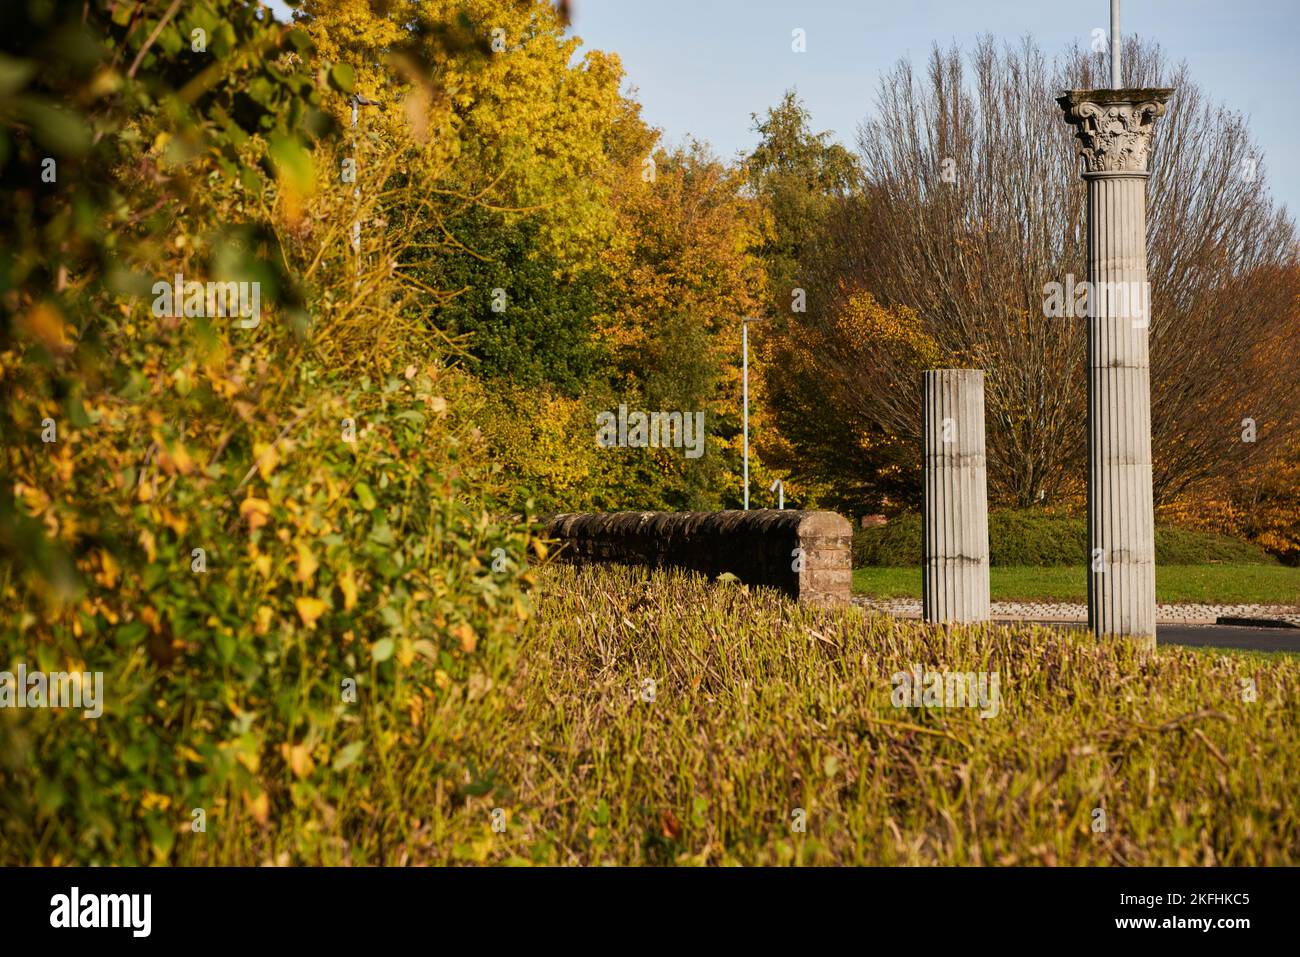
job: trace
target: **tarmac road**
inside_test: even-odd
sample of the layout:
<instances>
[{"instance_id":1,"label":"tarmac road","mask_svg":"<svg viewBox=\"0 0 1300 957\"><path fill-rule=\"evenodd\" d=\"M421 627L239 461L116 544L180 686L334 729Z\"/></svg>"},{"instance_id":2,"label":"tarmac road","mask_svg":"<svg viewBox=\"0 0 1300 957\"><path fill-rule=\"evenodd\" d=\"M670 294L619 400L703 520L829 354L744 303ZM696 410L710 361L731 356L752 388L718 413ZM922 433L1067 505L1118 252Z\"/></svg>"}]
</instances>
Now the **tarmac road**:
<instances>
[{"instance_id":1,"label":"tarmac road","mask_svg":"<svg viewBox=\"0 0 1300 957\"><path fill-rule=\"evenodd\" d=\"M1159 624L1157 628L1157 645L1174 645L1229 648L1257 651L1286 651L1300 653L1300 629L1288 628L1217 625ZM1086 629L1085 623L1039 622L1044 626L1071 629Z\"/></svg>"},{"instance_id":2,"label":"tarmac road","mask_svg":"<svg viewBox=\"0 0 1300 957\"><path fill-rule=\"evenodd\" d=\"M1157 644L1175 644L1189 646L1208 646L1261 651L1281 651L1300 652L1300 629L1220 625L1190 625L1170 624L1157 626Z\"/></svg>"}]
</instances>

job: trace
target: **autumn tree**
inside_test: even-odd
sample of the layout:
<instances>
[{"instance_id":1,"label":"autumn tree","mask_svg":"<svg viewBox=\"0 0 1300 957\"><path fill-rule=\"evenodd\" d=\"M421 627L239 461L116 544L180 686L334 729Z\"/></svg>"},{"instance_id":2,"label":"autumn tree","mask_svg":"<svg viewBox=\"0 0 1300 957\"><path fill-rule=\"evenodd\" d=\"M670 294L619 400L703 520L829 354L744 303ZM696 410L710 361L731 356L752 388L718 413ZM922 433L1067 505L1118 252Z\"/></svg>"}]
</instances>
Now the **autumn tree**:
<instances>
[{"instance_id":1,"label":"autumn tree","mask_svg":"<svg viewBox=\"0 0 1300 957\"><path fill-rule=\"evenodd\" d=\"M788 90L778 105L769 109L764 116L752 115L753 127L760 141L744 162L748 183L768 215L764 240L758 250L769 276L769 303L774 315L783 316L791 312L796 289L801 288L800 269L806 253L836 201L849 196L859 185L860 171L856 155L832 139L832 131L812 132L810 114L794 90Z\"/></svg>"},{"instance_id":2,"label":"autumn tree","mask_svg":"<svg viewBox=\"0 0 1300 957\"><path fill-rule=\"evenodd\" d=\"M619 93L622 74L617 56L583 48L552 4L537 2L331 4L307 2L302 22L324 57L354 65L358 90L388 105L368 118L358 146L403 159L383 183L375 217L412 225L420 240L398 267L425 291L424 321L464 347L467 364L481 380L485 405L484 431L497 446L503 471L517 478L518 493L553 507L715 507L740 496L735 467L739 381L737 373L739 318L759 310L764 279L754 255L760 229L744 178L697 145L668 150L641 118L637 103ZM594 413L619 406L704 412L709 436L704 457L687 461L680 450L595 450ZM428 87L408 79L412 64L432 65ZM382 191L408 187L401 204L386 202ZM439 31L421 26L427 15L444 27Z\"/></svg>"},{"instance_id":3,"label":"autumn tree","mask_svg":"<svg viewBox=\"0 0 1300 957\"><path fill-rule=\"evenodd\" d=\"M647 408L703 412L709 442L703 459L685 460L679 451L658 455L659 466L675 477L662 500L672 508L716 508L739 501L740 319L757 311L763 286L762 265L753 252L759 241L757 208L744 194L744 176L717 159L704 145L695 142L673 149L658 148L626 173L614 198L619 224L615 239L601 259L610 282L606 309L598 318L599 337L612 350L614 395L639 396Z\"/></svg>"},{"instance_id":4,"label":"autumn tree","mask_svg":"<svg viewBox=\"0 0 1300 957\"><path fill-rule=\"evenodd\" d=\"M862 294L869 291L884 309L914 309L925 335L938 346L938 363L986 369L990 490L995 500L1018 505L1079 500L1085 468L1084 320L1048 316L1048 285L1084 276L1084 194L1073 137L1054 100L1061 90L1105 85L1096 59L1076 51L1050 66L1032 41L1001 49L985 38L967 65L958 50L934 51L922 78L904 61L881 81L876 113L859 131L865 188L839 202L809 263L810 310L792 337L792 349L819 336L835 340L838 317ZM1207 101L1184 67L1169 68L1158 50L1131 37L1124 61L1133 86L1174 86L1168 115L1158 123L1149 192L1148 248L1152 301L1153 450L1157 501L1165 501L1212 478L1267 459L1300 417L1300 342L1288 331L1295 288L1295 226L1268 197L1264 168L1242 117ZM916 448L919 425L919 367L869 339L849 339L832 350L855 358L827 365L828 374L847 377L838 392L853 399L852 412ZM1265 351L1279 374L1267 378L1241 375ZM1251 416L1258 425L1255 442L1241 442L1242 420Z\"/></svg>"},{"instance_id":5,"label":"autumn tree","mask_svg":"<svg viewBox=\"0 0 1300 957\"><path fill-rule=\"evenodd\" d=\"M808 263L829 214L859 187L860 173L856 156L833 139L832 131L814 132L808 111L793 89L764 114L751 116L759 142L743 163L746 183L762 213L762 242L757 248L767 279L763 305L766 322L751 326L751 443L764 463L776 470L785 483L787 500L804 506L821 502L856 511L872 480L873 467L863 459L865 433L871 426L848 415L826 416L826 407L843 407L824 393L833 385L824 378L809 348L798 353L783 346L792 341L790 330L808 308L808 297L822 294L809 279Z\"/></svg>"},{"instance_id":6,"label":"autumn tree","mask_svg":"<svg viewBox=\"0 0 1300 957\"><path fill-rule=\"evenodd\" d=\"M508 223L525 216L536 225L542 246L572 268L590 264L611 230L609 138L624 109L618 88L623 73L617 55L586 49L579 58L580 39L567 33L564 18L554 5L543 0L455 0L370 2L307 0L300 19L317 46L321 61L348 63L356 72L356 91L381 104L362 114L385 150L401 152L407 181L420 181L424 200L414 209L389 211L428 225L427 248L433 253L448 248L462 251L452 226L456 215L472 206L504 215ZM348 112L348 99L340 95L331 103L340 119Z\"/></svg>"}]
</instances>

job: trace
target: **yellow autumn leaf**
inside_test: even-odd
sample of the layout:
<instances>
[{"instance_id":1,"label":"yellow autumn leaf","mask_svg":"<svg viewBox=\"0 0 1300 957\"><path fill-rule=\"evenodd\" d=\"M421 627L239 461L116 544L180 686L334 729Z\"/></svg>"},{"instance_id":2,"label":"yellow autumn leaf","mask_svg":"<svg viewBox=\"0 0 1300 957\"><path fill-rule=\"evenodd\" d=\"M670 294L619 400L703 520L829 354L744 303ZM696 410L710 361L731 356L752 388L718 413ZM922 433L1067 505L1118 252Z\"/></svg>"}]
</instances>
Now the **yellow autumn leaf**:
<instances>
[{"instance_id":1,"label":"yellow autumn leaf","mask_svg":"<svg viewBox=\"0 0 1300 957\"><path fill-rule=\"evenodd\" d=\"M177 442L171 450L171 457L176 469L183 475L190 475L194 470L194 464L192 459L183 443Z\"/></svg>"},{"instance_id":2,"label":"yellow autumn leaf","mask_svg":"<svg viewBox=\"0 0 1300 957\"><path fill-rule=\"evenodd\" d=\"M406 639L402 639L397 643L396 658L399 665L403 668L408 668L415 659L416 652L411 642Z\"/></svg>"},{"instance_id":3,"label":"yellow autumn leaf","mask_svg":"<svg viewBox=\"0 0 1300 957\"><path fill-rule=\"evenodd\" d=\"M262 791L255 796L250 796L247 792L242 797L247 810L259 825L266 825L269 820L269 799L266 792Z\"/></svg>"},{"instance_id":4,"label":"yellow autumn leaf","mask_svg":"<svg viewBox=\"0 0 1300 957\"><path fill-rule=\"evenodd\" d=\"M22 332L40 342L53 353L66 350L69 346L62 317L56 309L47 303L42 302L23 315L16 325Z\"/></svg>"},{"instance_id":5,"label":"yellow autumn leaf","mask_svg":"<svg viewBox=\"0 0 1300 957\"><path fill-rule=\"evenodd\" d=\"M259 474L263 480L268 480L274 469L279 463L279 456L275 444L255 443L253 449L256 464Z\"/></svg>"},{"instance_id":6,"label":"yellow autumn leaf","mask_svg":"<svg viewBox=\"0 0 1300 957\"><path fill-rule=\"evenodd\" d=\"M186 518L169 511L164 511L162 518L163 523L179 537L183 538L189 528L189 524Z\"/></svg>"},{"instance_id":7,"label":"yellow autumn leaf","mask_svg":"<svg viewBox=\"0 0 1300 957\"><path fill-rule=\"evenodd\" d=\"M250 496L241 502L240 509L240 516L246 520L250 530L254 530L267 524L271 508L269 502Z\"/></svg>"},{"instance_id":8,"label":"yellow autumn leaf","mask_svg":"<svg viewBox=\"0 0 1300 957\"><path fill-rule=\"evenodd\" d=\"M141 805L143 809L148 810L158 809L165 810L171 806L172 800L170 796L151 791L146 791L141 798Z\"/></svg>"},{"instance_id":9,"label":"yellow autumn leaf","mask_svg":"<svg viewBox=\"0 0 1300 957\"><path fill-rule=\"evenodd\" d=\"M300 597L295 599L295 606L304 624L314 629L315 623L327 609L326 602L313 597Z\"/></svg>"},{"instance_id":10,"label":"yellow autumn leaf","mask_svg":"<svg viewBox=\"0 0 1300 957\"><path fill-rule=\"evenodd\" d=\"M144 549L149 562L153 563L156 559L156 549L155 538L152 532L147 529L142 529L138 538L139 543Z\"/></svg>"},{"instance_id":11,"label":"yellow autumn leaf","mask_svg":"<svg viewBox=\"0 0 1300 957\"><path fill-rule=\"evenodd\" d=\"M280 745L280 753L295 777L303 778L309 775L314 769L314 762L307 747L301 744L290 745L286 743Z\"/></svg>"},{"instance_id":12,"label":"yellow autumn leaf","mask_svg":"<svg viewBox=\"0 0 1300 957\"><path fill-rule=\"evenodd\" d=\"M348 567L339 578L338 583L344 599L344 610L350 610L355 607L357 599L357 586L352 569Z\"/></svg>"},{"instance_id":13,"label":"yellow autumn leaf","mask_svg":"<svg viewBox=\"0 0 1300 957\"><path fill-rule=\"evenodd\" d=\"M310 583L319 565L309 545L300 541L295 544L297 559L296 581L306 584Z\"/></svg>"},{"instance_id":14,"label":"yellow autumn leaf","mask_svg":"<svg viewBox=\"0 0 1300 957\"><path fill-rule=\"evenodd\" d=\"M272 566L271 557L266 554L260 554L254 560L254 568L263 578L270 578L272 571Z\"/></svg>"},{"instance_id":15,"label":"yellow autumn leaf","mask_svg":"<svg viewBox=\"0 0 1300 957\"><path fill-rule=\"evenodd\" d=\"M472 626L462 622L453 629L454 636L459 640L462 650L467 653L471 653L475 650L477 643L477 636Z\"/></svg>"},{"instance_id":16,"label":"yellow autumn leaf","mask_svg":"<svg viewBox=\"0 0 1300 957\"><path fill-rule=\"evenodd\" d=\"M100 553L102 569L101 575L96 579L107 588L111 588L116 584L120 569L113 557L108 551L102 550Z\"/></svg>"},{"instance_id":17,"label":"yellow autumn leaf","mask_svg":"<svg viewBox=\"0 0 1300 957\"><path fill-rule=\"evenodd\" d=\"M157 456L157 460L160 470L169 475L181 474L188 475L192 473L194 469L193 461L182 443L177 442L169 448L165 447L161 448Z\"/></svg>"}]
</instances>

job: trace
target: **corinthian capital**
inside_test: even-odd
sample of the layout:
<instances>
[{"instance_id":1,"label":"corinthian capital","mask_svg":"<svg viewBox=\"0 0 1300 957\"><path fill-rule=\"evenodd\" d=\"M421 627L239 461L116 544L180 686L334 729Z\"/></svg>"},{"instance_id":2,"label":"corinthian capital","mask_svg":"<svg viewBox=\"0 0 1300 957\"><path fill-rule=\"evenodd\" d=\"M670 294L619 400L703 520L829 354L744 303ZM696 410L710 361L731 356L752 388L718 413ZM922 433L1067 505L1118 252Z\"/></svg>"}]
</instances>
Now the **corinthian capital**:
<instances>
[{"instance_id":1,"label":"corinthian capital","mask_svg":"<svg viewBox=\"0 0 1300 957\"><path fill-rule=\"evenodd\" d=\"M1165 113L1165 103L1174 90L1167 88L1146 88L1142 89L1105 89L1086 91L1069 91L1056 100L1065 112L1065 119L1074 126L1079 143L1079 151L1085 161L1085 176L1090 173L1111 172L1147 173L1154 120Z\"/></svg>"}]
</instances>

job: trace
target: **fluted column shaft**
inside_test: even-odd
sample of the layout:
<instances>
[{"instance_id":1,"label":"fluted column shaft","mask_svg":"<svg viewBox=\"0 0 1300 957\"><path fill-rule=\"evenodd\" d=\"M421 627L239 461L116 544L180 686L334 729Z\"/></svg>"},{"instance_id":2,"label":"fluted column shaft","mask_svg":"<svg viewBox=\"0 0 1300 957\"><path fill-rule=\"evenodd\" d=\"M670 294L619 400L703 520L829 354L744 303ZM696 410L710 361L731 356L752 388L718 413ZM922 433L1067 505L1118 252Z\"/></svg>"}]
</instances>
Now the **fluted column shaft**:
<instances>
[{"instance_id":1,"label":"fluted column shaft","mask_svg":"<svg viewBox=\"0 0 1300 957\"><path fill-rule=\"evenodd\" d=\"M1152 481L1150 384L1146 290L1145 195L1146 172L1102 171L1083 174L1087 182L1087 272L1089 283L1088 352L1089 450L1088 517L1089 534L1089 618L1091 627L1097 635L1155 636L1155 573Z\"/></svg>"},{"instance_id":2,"label":"fluted column shaft","mask_svg":"<svg viewBox=\"0 0 1300 957\"><path fill-rule=\"evenodd\" d=\"M926 622L973 622L989 620L990 614L984 404L984 374L982 370L948 369L927 371L922 375L923 525L923 612Z\"/></svg>"}]
</instances>

